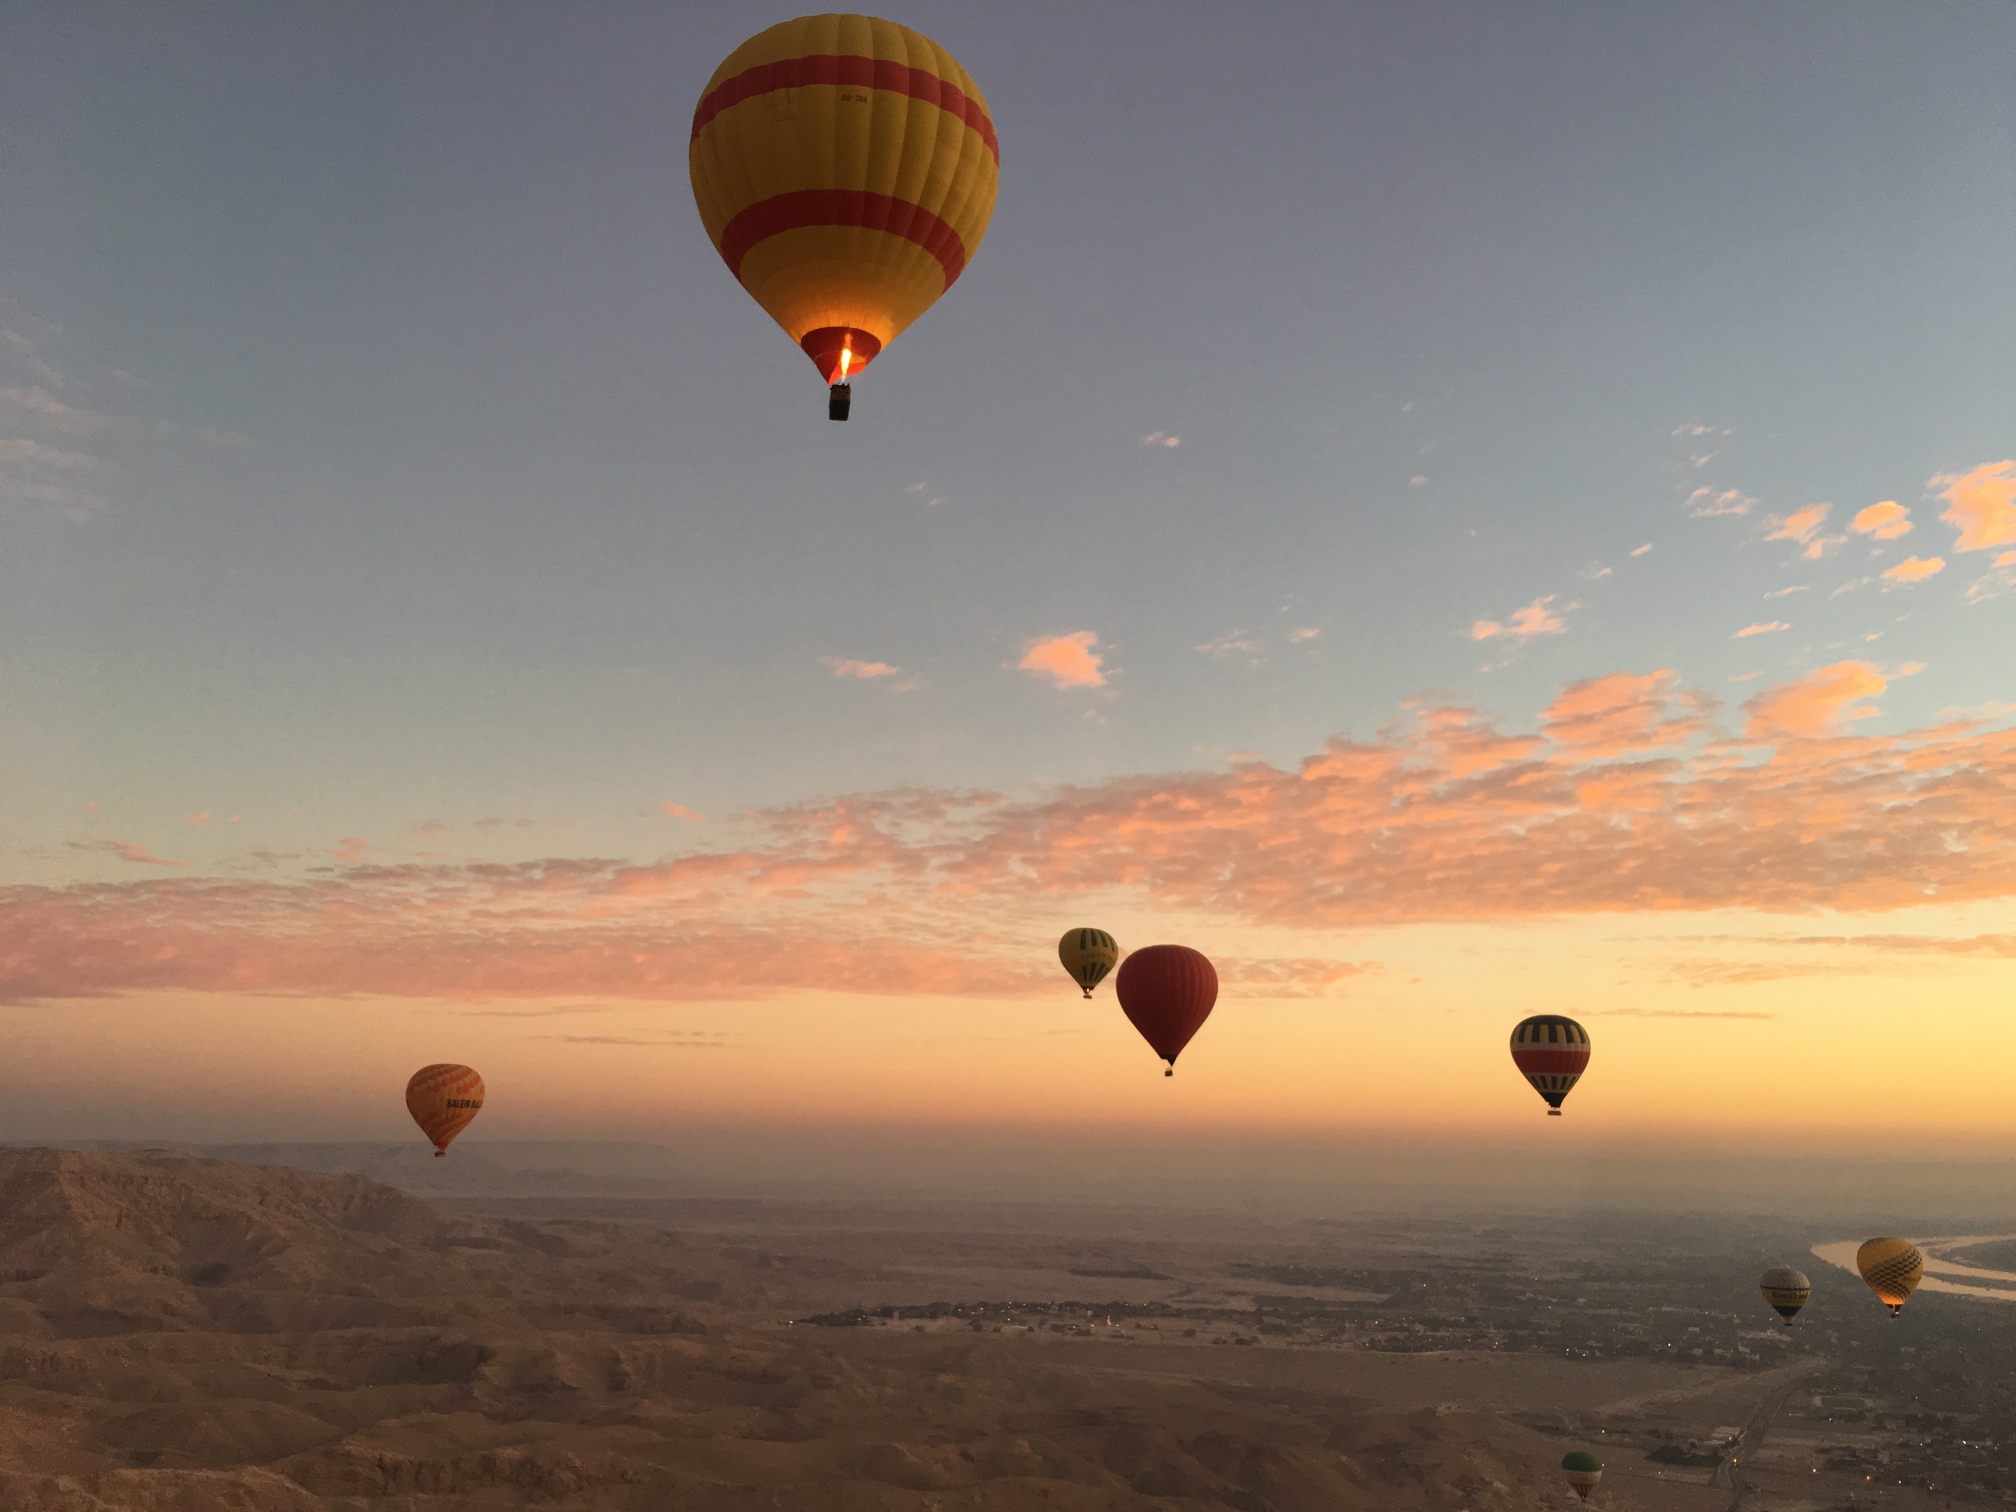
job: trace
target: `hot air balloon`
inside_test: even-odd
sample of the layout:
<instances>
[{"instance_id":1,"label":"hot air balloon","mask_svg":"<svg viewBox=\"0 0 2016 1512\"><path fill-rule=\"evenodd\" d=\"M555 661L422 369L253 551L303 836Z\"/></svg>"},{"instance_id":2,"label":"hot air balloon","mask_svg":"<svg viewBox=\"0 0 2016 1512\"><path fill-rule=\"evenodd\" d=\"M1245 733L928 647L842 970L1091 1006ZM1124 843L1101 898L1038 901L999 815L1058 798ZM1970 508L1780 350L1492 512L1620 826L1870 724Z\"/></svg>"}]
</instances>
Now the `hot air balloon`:
<instances>
[{"instance_id":1,"label":"hot air balloon","mask_svg":"<svg viewBox=\"0 0 2016 1512\"><path fill-rule=\"evenodd\" d=\"M435 1148L436 1157L445 1157L449 1145L473 1120L483 1105L485 1090L481 1076L468 1066L450 1063L437 1063L422 1068L410 1078L405 1094L408 1111Z\"/></svg>"},{"instance_id":2,"label":"hot air balloon","mask_svg":"<svg viewBox=\"0 0 2016 1512\"><path fill-rule=\"evenodd\" d=\"M1560 1116L1561 1104L1589 1063L1591 1048L1588 1034L1578 1022L1562 1016L1546 1015L1527 1018L1516 1026L1511 1037L1511 1053L1518 1069L1547 1102L1549 1116Z\"/></svg>"},{"instance_id":3,"label":"hot air balloon","mask_svg":"<svg viewBox=\"0 0 2016 1512\"><path fill-rule=\"evenodd\" d=\"M688 157L692 188L706 232L729 268L765 311L801 346L829 385L829 419L847 420L853 378L949 288L978 250L994 208L999 172L999 143L983 96L957 60L928 38L897 23L857 15L825 14L779 23L742 44L713 72L694 114Z\"/></svg>"},{"instance_id":4,"label":"hot air balloon","mask_svg":"<svg viewBox=\"0 0 2016 1512\"><path fill-rule=\"evenodd\" d=\"M1901 1238L1881 1237L1872 1239L1859 1246L1855 1264L1862 1277L1879 1299L1889 1307L1893 1316L1900 1316L1902 1307L1919 1285L1924 1269L1924 1257L1914 1244Z\"/></svg>"},{"instance_id":5,"label":"hot air balloon","mask_svg":"<svg viewBox=\"0 0 2016 1512\"><path fill-rule=\"evenodd\" d=\"M1602 1473L1602 1463L1593 1455L1585 1451L1573 1451L1563 1457L1561 1467L1569 1484L1582 1500L1588 1500L1601 1479Z\"/></svg>"},{"instance_id":6,"label":"hot air balloon","mask_svg":"<svg viewBox=\"0 0 2016 1512\"><path fill-rule=\"evenodd\" d=\"M1787 1267L1778 1267L1767 1271L1760 1279L1760 1288L1765 1301L1782 1316L1786 1327L1791 1327L1793 1318L1810 1301L1811 1285L1809 1278L1802 1272Z\"/></svg>"},{"instance_id":7,"label":"hot air balloon","mask_svg":"<svg viewBox=\"0 0 2016 1512\"><path fill-rule=\"evenodd\" d=\"M1169 1063L1164 1076L1172 1076L1175 1060L1212 1012L1219 986L1214 966L1202 953L1185 946L1166 944L1147 947L1130 954L1118 973L1115 989L1124 1013L1159 1056Z\"/></svg>"},{"instance_id":8,"label":"hot air balloon","mask_svg":"<svg viewBox=\"0 0 2016 1512\"><path fill-rule=\"evenodd\" d=\"M1111 935L1099 929L1081 928L1067 931L1059 942L1058 953L1065 970L1081 987L1085 998L1090 999L1096 987L1119 961L1119 948Z\"/></svg>"}]
</instances>

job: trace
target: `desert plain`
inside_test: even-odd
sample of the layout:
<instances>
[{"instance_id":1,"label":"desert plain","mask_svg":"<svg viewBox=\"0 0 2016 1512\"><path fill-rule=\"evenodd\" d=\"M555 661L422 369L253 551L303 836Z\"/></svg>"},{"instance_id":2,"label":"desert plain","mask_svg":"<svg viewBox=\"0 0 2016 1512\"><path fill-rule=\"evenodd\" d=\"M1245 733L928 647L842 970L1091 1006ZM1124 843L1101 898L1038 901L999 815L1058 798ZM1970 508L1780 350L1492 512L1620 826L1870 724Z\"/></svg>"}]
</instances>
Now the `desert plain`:
<instances>
[{"instance_id":1,"label":"desert plain","mask_svg":"<svg viewBox=\"0 0 2016 1512\"><path fill-rule=\"evenodd\" d=\"M1560 1456L1587 1447L1606 1462L1596 1508L1762 1512L1998 1505L2011 1501L2008 1307L1929 1297L1900 1328L1815 1260L1817 1299L1800 1329L1780 1329L1751 1289L1757 1265L1829 1236L1758 1218L1711 1227L1650 1217L1293 1220L1164 1208L913 1200L870 1203L566 1196L421 1198L367 1177L206 1159L185 1153L0 1150L0 1507L15 1512L443 1512L449 1508L839 1512L1092 1512L1096 1509L1449 1512L1569 1507Z\"/></svg>"}]
</instances>

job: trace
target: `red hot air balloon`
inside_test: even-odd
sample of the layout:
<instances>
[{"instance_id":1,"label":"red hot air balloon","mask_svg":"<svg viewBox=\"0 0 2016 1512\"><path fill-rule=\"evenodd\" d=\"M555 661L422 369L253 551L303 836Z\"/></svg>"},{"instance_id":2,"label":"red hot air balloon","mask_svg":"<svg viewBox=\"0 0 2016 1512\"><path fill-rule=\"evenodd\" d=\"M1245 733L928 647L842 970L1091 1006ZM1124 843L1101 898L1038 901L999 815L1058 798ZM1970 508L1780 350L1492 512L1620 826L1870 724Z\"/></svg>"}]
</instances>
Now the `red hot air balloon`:
<instances>
[{"instance_id":1,"label":"red hot air balloon","mask_svg":"<svg viewBox=\"0 0 2016 1512\"><path fill-rule=\"evenodd\" d=\"M1186 946L1165 944L1147 947L1130 954L1120 967L1115 986L1124 1013L1159 1056L1170 1064L1164 1075L1173 1075L1174 1061L1209 1016L1215 1004L1218 988L1217 974L1207 956Z\"/></svg>"}]
</instances>

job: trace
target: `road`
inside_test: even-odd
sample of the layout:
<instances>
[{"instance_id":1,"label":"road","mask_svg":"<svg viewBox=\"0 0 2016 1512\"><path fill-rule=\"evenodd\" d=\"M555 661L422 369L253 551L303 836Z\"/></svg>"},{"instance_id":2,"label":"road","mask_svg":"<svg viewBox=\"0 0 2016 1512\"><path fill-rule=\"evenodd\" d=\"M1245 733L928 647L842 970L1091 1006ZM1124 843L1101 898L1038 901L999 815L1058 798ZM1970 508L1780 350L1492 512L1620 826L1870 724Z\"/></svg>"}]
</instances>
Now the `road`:
<instances>
[{"instance_id":1,"label":"road","mask_svg":"<svg viewBox=\"0 0 2016 1512\"><path fill-rule=\"evenodd\" d=\"M1711 1480L1712 1486L1735 1493L1725 1512L1739 1512L1746 1493L1739 1467L1742 1461L1755 1455L1761 1447L1765 1436L1780 1410L1793 1392L1801 1389L1807 1376L1820 1369L1824 1362L1815 1360L1804 1371L1767 1397L1746 1423L1741 1435L1729 1454L1718 1465Z\"/></svg>"}]
</instances>

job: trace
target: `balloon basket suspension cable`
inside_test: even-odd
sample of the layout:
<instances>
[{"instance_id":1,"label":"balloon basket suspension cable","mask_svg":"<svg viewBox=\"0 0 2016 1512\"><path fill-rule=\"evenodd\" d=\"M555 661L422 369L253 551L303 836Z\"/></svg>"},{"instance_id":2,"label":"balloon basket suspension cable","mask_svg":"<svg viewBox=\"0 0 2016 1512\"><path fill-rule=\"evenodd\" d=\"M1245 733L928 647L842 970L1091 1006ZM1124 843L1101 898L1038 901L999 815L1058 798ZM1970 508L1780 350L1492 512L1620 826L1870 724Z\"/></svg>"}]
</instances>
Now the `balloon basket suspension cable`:
<instances>
[{"instance_id":1,"label":"balloon basket suspension cable","mask_svg":"<svg viewBox=\"0 0 2016 1512\"><path fill-rule=\"evenodd\" d=\"M829 421L842 422L848 421L851 403L851 384L843 382L834 384L829 388L829 400L828 415Z\"/></svg>"}]
</instances>

